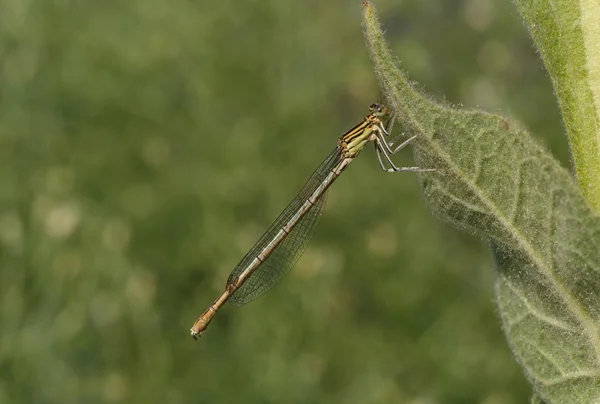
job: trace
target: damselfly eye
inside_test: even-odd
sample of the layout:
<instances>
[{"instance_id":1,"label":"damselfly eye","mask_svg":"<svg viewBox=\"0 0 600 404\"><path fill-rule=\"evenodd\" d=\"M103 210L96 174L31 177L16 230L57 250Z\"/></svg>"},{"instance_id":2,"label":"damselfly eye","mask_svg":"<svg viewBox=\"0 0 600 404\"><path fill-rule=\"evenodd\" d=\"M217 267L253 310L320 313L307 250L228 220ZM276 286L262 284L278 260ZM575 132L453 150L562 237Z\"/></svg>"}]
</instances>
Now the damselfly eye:
<instances>
[{"instance_id":1,"label":"damselfly eye","mask_svg":"<svg viewBox=\"0 0 600 404\"><path fill-rule=\"evenodd\" d=\"M376 113L378 114L384 112L385 108L385 106L381 104L377 103L375 103L370 106L370 112L372 113Z\"/></svg>"}]
</instances>

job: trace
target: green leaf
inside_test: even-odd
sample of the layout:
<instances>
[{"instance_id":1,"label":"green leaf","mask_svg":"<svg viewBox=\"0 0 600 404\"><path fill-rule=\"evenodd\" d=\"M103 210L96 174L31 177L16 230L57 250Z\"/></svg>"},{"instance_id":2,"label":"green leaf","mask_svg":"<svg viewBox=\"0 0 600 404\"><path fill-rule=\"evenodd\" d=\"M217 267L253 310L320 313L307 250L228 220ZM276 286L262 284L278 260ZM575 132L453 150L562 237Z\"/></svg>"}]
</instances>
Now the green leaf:
<instances>
[{"instance_id":1,"label":"green leaf","mask_svg":"<svg viewBox=\"0 0 600 404\"><path fill-rule=\"evenodd\" d=\"M422 174L421 179L426 200L435 214L459 228L478 233L488 239L498 262L497 298L503 325L512 350L534 386L535 392L546 402L588 403L600 399L600 218L592 211L569 173L516 122L475 110L461 110L438 104L416 90L396 64L387 46L373 7L370 3L364 3L365 33L377 76L391 106L407 132L418 136L414 147L415 157L421 167L436 168L438 172Z\"/></svg>"},{"instance_id":2,"label":"green leaf","mask_svg":"<svg viewBox=\"0 0 600 404\"><path fill-rule=\"evenodd\" d=\"M593 0L568 1L562 0L515 0L551 76L564 119L571 147L579 185L596 211L600 213L600 2Z\"/></svg>"}]
</instances>

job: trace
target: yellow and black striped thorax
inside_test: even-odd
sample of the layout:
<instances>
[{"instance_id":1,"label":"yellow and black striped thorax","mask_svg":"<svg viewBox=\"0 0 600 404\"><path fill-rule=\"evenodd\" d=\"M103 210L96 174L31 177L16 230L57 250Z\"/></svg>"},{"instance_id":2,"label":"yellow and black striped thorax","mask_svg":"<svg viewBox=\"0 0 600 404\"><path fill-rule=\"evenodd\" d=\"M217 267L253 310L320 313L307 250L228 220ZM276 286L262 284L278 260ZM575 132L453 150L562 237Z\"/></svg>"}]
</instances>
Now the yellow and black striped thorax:
<instances>
[{"instance_id":1,"label":"yellow and black striped thorax","mask_svg":"<svg viewBox=\"0 0 600 404\"><path fill-rule=\"evenodd\" d=\"M389 114L389 113L386 107L380 104L372 104L370 108L371 113L364 118L364 120L348 131L339 139L339 144L345 157L355 157L370 139L375 127L381 127L382 123L380 118Z\"/></svg>"}]
</instances>

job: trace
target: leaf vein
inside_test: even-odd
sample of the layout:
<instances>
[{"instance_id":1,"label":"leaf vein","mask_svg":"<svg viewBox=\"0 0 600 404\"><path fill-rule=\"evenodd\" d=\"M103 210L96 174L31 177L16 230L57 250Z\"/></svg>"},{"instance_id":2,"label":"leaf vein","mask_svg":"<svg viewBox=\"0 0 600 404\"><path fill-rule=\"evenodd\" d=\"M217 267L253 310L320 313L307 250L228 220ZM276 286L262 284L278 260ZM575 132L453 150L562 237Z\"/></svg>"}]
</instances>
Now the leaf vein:
<instances>
[{"instance_id":1,"label":"leaf vein","mask_svg":"<svg viewBox=\"0 0 600 404\"><path fill-rule=\"evenodd\" d=\"M539 310L532 304L528 301L527 297L522 294L512 283L505 279L505 283L514 295L516 295L523 303L531 315L537 318L543 322L552 326L571 332L577 332L578 330L567 323L557 319L551 317Z\"/></svg>"},{"instance_id":2,"label":"leaf vein","mask_svg":"<svg viewBox=\"0 0 600 404\"><path fill-rule=\"evenodd\" d=\"M593 369L586 370L580 370L572 372L565 373L565 374L559 377L553 378L546 380L540 379L541 383L548 387L556 385L570 381L575 379L588 378L600 378L600 371Z\"/></svg>"},{"instance_id":3,"label":"leaf vein","mask_svg":"<svg viewBox=\"0 0 600 404\"><path fill-rule=\"evenodd\" d=\"M436 141L426 136L420 137L427 140L434 151L442 158L446 161L446 164L455 174L482 202L492 213L505 228L512 234L515 241L539 269L541 274L551 283L557 294L564 303L573 313L578 320L582 325L588 338L593 345L595 350L596 360L600 364L600 333L596 331L597 326L566 288L554 275L552 270L541 256L537 252L534 247L521 232L508 221L506 216L498 206L484 194L469 179L453 162L453 160ZM420 122L413 117L413 122L419 129L421 133L426 133Z\"/></svg>"}]
</instances>

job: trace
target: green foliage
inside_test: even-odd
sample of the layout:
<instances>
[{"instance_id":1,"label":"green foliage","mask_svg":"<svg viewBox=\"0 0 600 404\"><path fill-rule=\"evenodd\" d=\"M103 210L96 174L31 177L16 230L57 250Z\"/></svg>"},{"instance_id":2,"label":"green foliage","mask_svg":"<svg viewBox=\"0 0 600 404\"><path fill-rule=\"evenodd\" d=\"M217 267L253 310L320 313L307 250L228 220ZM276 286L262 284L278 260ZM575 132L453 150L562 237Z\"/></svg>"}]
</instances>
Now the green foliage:
<instances>
[{"instance_id":1,"label":"green foliage","mask_svg":"<svg viewBox=\"0 0 600 404\"><path fill-rule=\"evenodd\" d=\"M515 0L550 74L563 115L564 122L571 146L578 184L595 210L600 212L600 4L594 0L572 1L550 0Z\"/></svg>"},{"instance_id":2,"label":"green foliage","mask_svg":"<svg viewBox=\"0 0 600 404\"><path fill-rule=\"evenodd\" d=\"M437 173L421 175L426 200L435 214L458 227L476 232L488 238L498 263L497 298L505 330L514 353L534 385L535 391L548 402L590 403L600 396L600 251L600 219L590 208L568 172L516 122L475 110L461 110L437 104L416 90L396 64L388 49L372 5L365 3L365 31L377 75L389 101L408 133L418 135L415 155L420 166L438 169Z\"/></svg>"},{"instance_id":3,"label":"green foliage","mask_svg":"<svg viewBox=\"0 0 600 404\"><path fill-rule=\"evenodd\" d=\"M234 403L477 403L514 404L527 402L532 389L510 353L493 299L494 261L478 238L466 235L432 217L423 205L416 176L382 174L372 149L365 150L329 191L328 204L308 249L284 281L256 301L239 309L225 306L200 342L191 340L188 328L222 290L230 271L306 181L343 132L361 120L380 95L361 33L359 1L248 1L130 0L124 1L0 0L0 403L123 403L127 404ZM518 116L565 164L570 159L552 89L513 5L505 0L425 1L379 0L391 45L413 77L441 98ZM399 153L397 164L414 165L410 153Z\"/></svg>"}]
</instances>

